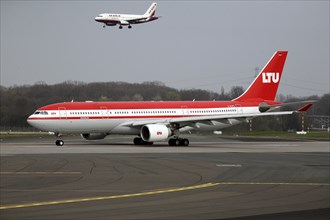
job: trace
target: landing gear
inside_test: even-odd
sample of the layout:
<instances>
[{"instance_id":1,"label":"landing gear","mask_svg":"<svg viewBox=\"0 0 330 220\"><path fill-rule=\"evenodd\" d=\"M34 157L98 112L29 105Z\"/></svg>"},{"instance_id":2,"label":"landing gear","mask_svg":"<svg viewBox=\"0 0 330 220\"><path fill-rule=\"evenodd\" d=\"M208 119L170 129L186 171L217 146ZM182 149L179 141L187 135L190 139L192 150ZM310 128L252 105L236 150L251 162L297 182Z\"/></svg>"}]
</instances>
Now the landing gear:
<instances>
[{"instance_id":1,"label":"landing gear","mask_svg":"<svg viewBox=\"0 0 330 220\"><path fill-rule=\"evenodd\" d=\"M103 28L107 27L105 26L107 25L103 25Z\"/></svg>"},{"instance_id":2,"label":"landing gear","mask_svg":"<svg viewBox=\"0 0 330 220\"><path fill-rule=\"evenodd\" d=\"M188 146L189 144L189 140L184 138L170 138L168 142L169 146Z\"/></svg>"},{"instance_id":3,"label":"landing gear","mask_svg":"<svg viewBox=\"0 0 330 220\"><path fill-rule=\"evenodd\" d=\"M150 142L144 141L141 137L137 137L133 139L135 140L133 141L135 145L152 145L153 143L154 142Z\"/></svg>"},{"instance_id":4,"label":"landing gear","mask_svg":"<svg viewBox=\"0 0 330 220\"><path fill-rule=\"evenodd\" d=\"M133 27L130 25L127 27L130 29Z\"/></svg>"},{"instance_id":5,"label":"landing gear","mask_svg":"<svg viewBox=\"0 0 330 220\"><path fill-rule=\"evenodd\" d=\"M62 140L56 140L55 144L58 146L63 146L64 145L64 141Z\"/></svg>"},{"instance_id":6,"label":"landing gear","mask_svg":"<svg viewBox=\"0 0 330 220\"><path fill-rule=\"evenodd\" d=\"M120 29L124 28L120 25L119 28Z\"/></svg>"},{"instance_id":7,"label":"landing gear","mask_svg":"<svg viewBox=\"0 0 330 220\"><path fill-rule=\"evenodd\" d=\"M58 139L57 141L56 139L56 143L55 141L56 146L63 146L64 145L64 141L58 138L61 138L62 136L62 134L57 132L55 132L55 135Z\"/></svg>"}]
</instances>

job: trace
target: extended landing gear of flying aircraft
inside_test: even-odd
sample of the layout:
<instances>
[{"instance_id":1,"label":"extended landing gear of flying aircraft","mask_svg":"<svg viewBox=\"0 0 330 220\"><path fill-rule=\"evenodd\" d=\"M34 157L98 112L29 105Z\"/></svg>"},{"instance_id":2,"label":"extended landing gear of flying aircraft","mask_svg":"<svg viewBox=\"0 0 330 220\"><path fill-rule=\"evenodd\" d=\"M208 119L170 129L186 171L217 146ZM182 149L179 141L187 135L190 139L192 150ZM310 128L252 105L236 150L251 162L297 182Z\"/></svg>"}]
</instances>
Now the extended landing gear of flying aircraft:
<instances>
[{"instance_id":1,"label":"extended landing gear of flying aircraft","mask_svg":"<svg viewBox=\"0 0 330 220\"><path fill-rule=\"evenodd\" d=\"M168 142L169 146L188 146L189 144L189 140L184 138L170 138Z\"/></svg>"}]
</instances>

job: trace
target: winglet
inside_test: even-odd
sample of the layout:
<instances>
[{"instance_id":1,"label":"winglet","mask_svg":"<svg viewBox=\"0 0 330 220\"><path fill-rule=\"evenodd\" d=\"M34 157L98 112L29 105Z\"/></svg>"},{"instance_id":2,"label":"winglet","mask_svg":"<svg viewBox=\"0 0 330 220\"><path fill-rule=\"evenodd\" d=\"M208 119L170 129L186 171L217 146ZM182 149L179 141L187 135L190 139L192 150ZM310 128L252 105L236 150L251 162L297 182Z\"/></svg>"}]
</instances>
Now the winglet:
<instances>
[{"instance_id":1,"label":"winglet","mask_svg":"<svg viewBox=\"0 0 330 220\"><path fill-rule=\"evenodd\" d=\"M313 104L309 103L311 104L308 104L301 108L297 110L297 112L302 113L306 112Z\"/></svg>"}]
</instances>

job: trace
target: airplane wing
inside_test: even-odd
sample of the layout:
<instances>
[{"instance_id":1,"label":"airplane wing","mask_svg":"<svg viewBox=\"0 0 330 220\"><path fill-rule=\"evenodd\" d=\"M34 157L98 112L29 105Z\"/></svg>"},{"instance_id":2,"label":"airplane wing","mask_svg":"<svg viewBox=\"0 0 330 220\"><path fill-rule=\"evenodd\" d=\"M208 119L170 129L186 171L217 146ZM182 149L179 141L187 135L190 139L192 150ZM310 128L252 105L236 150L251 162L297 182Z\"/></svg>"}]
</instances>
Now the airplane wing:
<instances>
[{"instance_id":1,"label":"airplane wing","mask_svg":"<svg viewBox=\"0 0 330 220\"><path fill-rule=\"evenodd\" d=\"M269 112L252 113L232 114L220 115L198 116L188 116L175 118L161 119L150 119L136 120L128 122L121 124L121 126L138 127L148 124L163 124L167 125L174 124L179 124L179 128L181 128L192 124L199 123L211 125L215 122L230 123L230 119L235 119L243 121L247 121L256 117L264 116L285 115L289 115L295 113L302 113L308 110L313 104L308 104L303 107L295 111L291 111Z\"/></svg>"},{"instance_id":2,"label":"airplane wing","mask_svg":"<svg viewBox=\"0 0 330 220\"><path fill-rule=\"evenodd\" d=\"M164 119L151 119L137 120L123 123L121 126L139 127L148 124L180 124L180 127L184 127L188 124L201 122L199 123L205 123L209 124L213 121L217 121L224 122L228 121L230 119L248 120L259 116L280 115L285 115L292 114L296 111L284 111L282 112L269 112L253 114L231 114L225 115L203 116L194 116L190 117L190 116L174 118Z\"/></svg>"},{"instance_id":3,"label":"airplane wing","mask_svg":"<svg viewBox=\"0 0 330 220\"><path fill-rule=\"evenodd\" d=\"M150 17L152 18L146 17L142 17L138 18L124 19L126 20L124 21L130 24L142 23L145 22L157 19L159 17Z\"/></svg>"}]
</instances>

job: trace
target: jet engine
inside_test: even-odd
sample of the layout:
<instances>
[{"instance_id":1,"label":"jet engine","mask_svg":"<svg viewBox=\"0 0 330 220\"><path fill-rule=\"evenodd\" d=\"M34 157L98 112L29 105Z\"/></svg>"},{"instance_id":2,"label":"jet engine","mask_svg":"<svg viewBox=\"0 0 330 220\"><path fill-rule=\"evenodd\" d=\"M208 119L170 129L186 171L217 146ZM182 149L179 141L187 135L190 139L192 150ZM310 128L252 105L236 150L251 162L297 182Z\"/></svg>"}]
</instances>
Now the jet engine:
<instances>
[{"instance_id":1,"label":"jet engine","mask_svg":"<svg viewBox=\"0 0 330 220\"><path fill-rule=\"evenodd\" d=\"M166 139L172 135L172 131L167 126L160 124L148 124L150 125L145 125L141 128L140 132L141 138L145 141L149 142L153 142L162 141Z\"/></svg>"},{"instance_id":2,"label":"jet engine","mask_svg":"<svg viewBox=\"0 0 330 220\"><path fill-rule=\"evenodd\" d=\"M81 137L86 140L98 140L103 139L107 136L106 135L105 133L84 133L86 134L81 134Z\"/></svg>"}]
</instances>

